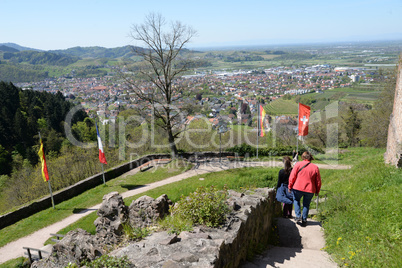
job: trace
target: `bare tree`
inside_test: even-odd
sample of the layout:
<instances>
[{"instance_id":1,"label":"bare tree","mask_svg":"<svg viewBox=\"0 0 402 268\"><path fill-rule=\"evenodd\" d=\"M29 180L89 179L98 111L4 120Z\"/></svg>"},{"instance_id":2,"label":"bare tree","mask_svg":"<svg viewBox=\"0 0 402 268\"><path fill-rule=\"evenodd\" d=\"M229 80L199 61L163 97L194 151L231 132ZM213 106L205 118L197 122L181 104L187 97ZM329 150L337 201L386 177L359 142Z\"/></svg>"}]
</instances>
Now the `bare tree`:
<instances>
[{"instance_id":1,"label":"bare tree","mask_svg":"<svg viewBox=\"0 0 402 268\"><path fill-rule=\"evenodd\" d=\"M178 136L183 130L182 126L184 122L181 112L177 109L175 105L182 96L182 91L179 86L173 82L182 74L190 68L191 61L183 55L183 49L197 33L190 27L178 22L173 22L167 23L165 19L159 14L150 13L146 18L144 24L134 24L131 29L130 36L133 40L138 41L144 46L137 46L133 47L133 52L142 58L142 63L140 67L137 71L141 79L136 79L126 78L126 80L138 99L144 104L150 104L154 118L166 132L172 156L177 157L177 149L175 141ZM148 86L144 86L144 82L148 82Z\"/></svg>"}]
</instances>

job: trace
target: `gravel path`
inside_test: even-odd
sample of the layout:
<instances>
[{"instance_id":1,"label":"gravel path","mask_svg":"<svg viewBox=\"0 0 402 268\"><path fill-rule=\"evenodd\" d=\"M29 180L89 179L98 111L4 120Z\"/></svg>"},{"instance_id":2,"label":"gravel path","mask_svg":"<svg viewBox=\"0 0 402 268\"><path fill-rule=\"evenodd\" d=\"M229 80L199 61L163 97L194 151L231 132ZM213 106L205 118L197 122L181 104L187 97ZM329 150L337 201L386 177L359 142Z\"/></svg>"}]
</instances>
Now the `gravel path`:
<instances>
[{"instance_id":1,"label":"gravel path","mask_svg":"<svg viewBox=\"0 0 402 268\"><path fill-rule=\"evenodd\" d=\"M17 258L24 255L23 247L42 248L46 240L50 238L50 233L55 233L94 211L98 209L101 204L97 204L97 205L81 211L47 227L41 229L27 236L12 242L0 248L0 264L11 259ZM282 162L275 161L263 162L231 162L223 159L221 163L218 158L203 162L198 162L193 169L178 175L168 178L164 180L152 183L139 188L124 192L121 195L125 198L142 193L155 188L191 177L202 174L236 168L247 167L255 167L259 166L272 167L278 167L282 166ZM334 166L319 164L319 168L326 169L347 169L351 166ZM124 176L134 174L139 171L135 169L123 175Z\"/></svg>"}]
</instances>

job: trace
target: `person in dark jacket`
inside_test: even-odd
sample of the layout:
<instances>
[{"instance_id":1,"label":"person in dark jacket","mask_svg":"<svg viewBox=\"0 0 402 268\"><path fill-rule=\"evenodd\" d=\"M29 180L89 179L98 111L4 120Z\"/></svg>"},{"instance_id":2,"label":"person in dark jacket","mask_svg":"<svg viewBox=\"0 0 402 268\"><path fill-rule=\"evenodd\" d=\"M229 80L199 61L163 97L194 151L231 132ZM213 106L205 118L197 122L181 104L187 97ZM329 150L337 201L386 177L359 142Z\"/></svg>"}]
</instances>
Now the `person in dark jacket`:
<instances>
[{"instance_id":1,"label":"person in dark jacket","mask_svg":"<svg viewBox=\"0 0 402 268\"><path fill-rule=\"evenodd\" d=\"M307 218L308 216L310 203L314 195L314 194L318 195L320 191L321 187L321 178L319 168L315 164L311 163L313 157L310 152L307 151L302 154L302 161L296 163L293 168L289 178L289 182L288 189L293 191L294 197L294 201L296 221L303 226L307 226ZM303 197L303 210L301 211L300 201Z\"/></svg>"},{"instance_id":2,"label":"person in dark jacket","mask_svg":"<svg viewBox=\"0 0 402 268\"><path fill-rule=\"evenodd\" d=\"M293 202L293 196L292 192L288 190L289 178L291 171L292 171L291 158L287 156L283 157L284 168L279 171L278 177L278 181L276 189L277 189L277 193L276 197L278 201L283 203L283 217L285 217L292 218Z\"/></svg>"}]
</instances>

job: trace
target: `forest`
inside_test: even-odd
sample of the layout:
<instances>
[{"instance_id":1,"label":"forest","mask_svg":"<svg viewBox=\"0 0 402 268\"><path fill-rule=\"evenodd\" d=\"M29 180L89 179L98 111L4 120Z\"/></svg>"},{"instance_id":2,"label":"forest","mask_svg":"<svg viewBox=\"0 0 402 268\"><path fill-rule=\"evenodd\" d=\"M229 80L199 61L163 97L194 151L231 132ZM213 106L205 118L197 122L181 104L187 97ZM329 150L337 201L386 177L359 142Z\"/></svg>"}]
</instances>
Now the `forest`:
<instances>
[{"instance_id":1,"label":"forest","mask_svg":"<svg viewBox=\"0 0 402 268\"><path fill-rule=\"evenodd\" d=\"M66 101L61 93L54 94L29 90L22 90L14 86L12 83L0 82L0 108L0 175L10 175L13 169L12 158L18 155L29 162L33 166L37 164L38 160L36 146L39 143L38 134L40 131L45 138L46 149L58 153L61 148L61 143L64 136L64 130L63 121L67 114L74 105L70 102ZM84 111L77 112L72 121L74 123L85 120L86 114Z\"/></svg>"}]
</instances>

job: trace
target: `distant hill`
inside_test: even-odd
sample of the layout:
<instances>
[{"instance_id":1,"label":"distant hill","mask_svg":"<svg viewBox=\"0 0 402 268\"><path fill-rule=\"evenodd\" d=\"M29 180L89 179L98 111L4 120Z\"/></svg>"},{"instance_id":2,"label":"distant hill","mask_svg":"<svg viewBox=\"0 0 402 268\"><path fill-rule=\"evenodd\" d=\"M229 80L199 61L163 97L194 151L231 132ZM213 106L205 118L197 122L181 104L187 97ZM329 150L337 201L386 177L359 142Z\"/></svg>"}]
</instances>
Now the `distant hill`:
<instances>
[{"instance_id":1,"label":"distant hill","mask_svg":"<svg viewBox=\"0 0 402 268\"><path fill-rule=\"evenodd\" d=\"M82 58L128 58L134 56L130 46L119 47L115 48L107 48L95 46L93 47L75 47L63 50L53 50L47 51L53 53L67 55L74 56Z\"/></svg>"},{"instance_id":2,"label":"distant hill","mask_svg":"<svg viewBox=\"0 0 402 268\"><path fill-rule=\"evenodd\" d=\"M9 47L5 45L0 45L0 52L18 52L20 51L14 48L10 47Z\"/></svg>"},{"instance_id":3,"label":"distant hill","mask_svg":"<svg viewBox=\"0 0 402 268\"><path fill-rule=\"evenodd\" d=\"M0 43L0 46L5 46L16 49L16 50L21 51L31 50L36 51L40 51L42 50L27 47L21 46L17 44L13 43Z\"/></svg>"},{"instance_id":4,"label":"distant hill","mask_svg":"<svg viewBox=\"0 0 402 268\"><path fill-rule=\"evenodd\" d=\"M66 66L74 63L81 58L73 56L66 55L62 55L54 53L47 52L31 51L20 51L15 53L5 52L3 55L3 59L15 63L28 63L33 65L42 64L57 66Z\"/></svg>"}]
</instances>

